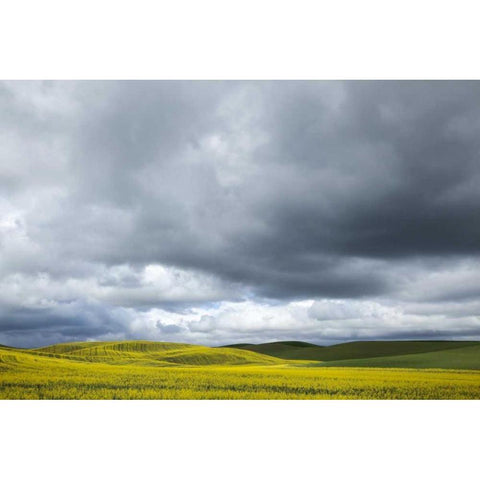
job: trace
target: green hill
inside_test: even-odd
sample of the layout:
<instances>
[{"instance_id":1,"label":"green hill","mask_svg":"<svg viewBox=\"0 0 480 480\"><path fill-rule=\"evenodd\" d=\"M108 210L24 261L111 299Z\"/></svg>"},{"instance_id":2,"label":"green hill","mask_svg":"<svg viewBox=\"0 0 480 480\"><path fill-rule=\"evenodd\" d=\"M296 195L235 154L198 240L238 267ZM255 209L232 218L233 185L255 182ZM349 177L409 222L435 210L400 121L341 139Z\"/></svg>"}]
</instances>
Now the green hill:
<instances>
[{"instance_id":1,"label":"green hill","mask_svg":"<svg viewBox=\"0 0 480 480\"><path fill-rule=\"evenodd\" d=\"M358 359L341 360L326 362L321 365L331 367L339 366L352 367L371 367L394 368L409 368L451 369L480 370L480 344L465 346L458 348L451 348L423 353L410 354Z\"/></svg>"},{"instance_id":2,"label":"green hill","mask_svg":"<svg viewBox=\"0 0 480 480\"><path fill-rule=\"evenodd\" d=\"M240 344L232 345L229 347L243 350L247 350L258 353L284 359L305 360L317 360L317 352L325 347L320 346L305 342L289 341L283 341L281 342L274 342L261 344L257 345L253 344Z\"/></svg>"},{"instance_id":3,"label":"green hill","mask_svg":"<svg viewBox=\"0 0 480 480\"><path fill-rule=\"evenodd\" d=\"M300 347L296 345L296 342L278 342L236 347L242 349L273 356L284 359L295 360L306 360L328 362L351 359L359 359L403 355L441 351L467 346L480 345L480 342L442 341L366 341L364 342L351 342L333 345L324 347L311 344L306 344Z\"/></svg>"}]
</instances>

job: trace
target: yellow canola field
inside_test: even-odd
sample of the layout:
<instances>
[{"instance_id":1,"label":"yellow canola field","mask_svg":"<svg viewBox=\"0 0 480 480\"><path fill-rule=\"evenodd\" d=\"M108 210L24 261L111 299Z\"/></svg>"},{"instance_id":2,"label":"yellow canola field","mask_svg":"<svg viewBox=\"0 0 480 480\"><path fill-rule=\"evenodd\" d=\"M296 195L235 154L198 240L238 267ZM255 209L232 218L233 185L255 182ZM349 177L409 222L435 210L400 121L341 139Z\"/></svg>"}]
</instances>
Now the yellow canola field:
<instances>
[{"instance_id":1,"label":"yellow canola field","mask_svg":"<svg viewBox=\"0 0 480 480\"><path fill-rule=\"evenodd\" d=\"M382 368L325 368L305 362L263 365L150 366L122 364L118 365L83 361L23 353L18 350L1 350L0 355L0 398L5 399L480 399L480 371L392 369Z\"/></svg>"}]
</instances>

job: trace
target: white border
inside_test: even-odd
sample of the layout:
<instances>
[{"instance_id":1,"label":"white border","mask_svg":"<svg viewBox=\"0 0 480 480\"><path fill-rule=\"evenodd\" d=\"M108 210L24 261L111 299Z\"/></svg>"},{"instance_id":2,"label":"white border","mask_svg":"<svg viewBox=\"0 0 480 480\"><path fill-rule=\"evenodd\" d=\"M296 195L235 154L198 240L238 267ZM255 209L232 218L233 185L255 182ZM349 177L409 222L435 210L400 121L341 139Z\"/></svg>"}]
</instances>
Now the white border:
<instances>
[{"instance_id":1,"label":"white border","mask_svg":"<svg viewBox=\"0 0 480 480\"><path fill-rule=\"evenodd\" d=\"M157 78L162 79L345 79L396 78L480 79L478 11L475 1L411 1L396 2L364 0L309 1L223 0L184 1L62 0L17 0L2 3L0 15L0 78L71 79ZM0 445L2 478L13 479L141 478L145 475L172 478L300 478L310 476L357 479L468 478L477 470L477 438L480 402L474 401L377 402L292 401L238 402L209 401L195 402L41 402L0 401Z\"/></svg>"},{"instance_id":2,"label":"white border","mask_svg":"<svg viewBox=\"0 0 480 480\"><path fill-rule=\"evenodd\" d=\"M435 0L403 0L399 2L380 0L337 0L333 1L309 0L248 0L236 1L214 0L136 1L114 0L16 0L2 3L0 19L0 78L81 79L126 79L149 78L174 79L330 79L480 78L480 66L477 60L479 39L477 2L464 0L449 1Z\"/></svg>"},{"instance_id":3,"label":"white border","mask_svg":"<svg viewBox=\"0 0 480 480\"><path fill-rule=\"evenodd\" d=\"M432 478L436 479L469 478L478 470L478 448L476 437L480 427L479 403L473 401L142 401L11 401L0 403L2 470L9 480L24 479L147 478L247 479L269 478L333 478L380 479Z\"/></svg>"}]
</instances>

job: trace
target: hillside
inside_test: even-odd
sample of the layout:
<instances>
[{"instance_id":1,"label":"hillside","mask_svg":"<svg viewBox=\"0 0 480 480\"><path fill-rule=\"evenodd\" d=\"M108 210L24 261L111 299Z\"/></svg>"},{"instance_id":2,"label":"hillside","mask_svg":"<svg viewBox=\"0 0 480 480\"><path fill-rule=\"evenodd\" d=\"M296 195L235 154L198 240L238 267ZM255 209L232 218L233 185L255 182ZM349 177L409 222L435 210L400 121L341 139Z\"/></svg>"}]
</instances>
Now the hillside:
<instances>
[{"instance_id":1,"label":"hillside","mask_svg":"<svg viewBox=\"0 0 480 480\"><path fill-rule=\"evenodd\" d=\"M228 347L238 349L251 351L265 355L268 355L284 359L307 360L318 360L317 356L320 349L326 348L306 342L290 341L283 341L281 342L275 342L260 344L237 344L231 345Z\"/></svg>"},{"instance_id":2,"label":"hillside","mask_svg":"<svg viewBox=\"0 0 480 480\"><path fill-rule=\"evenodd\" d=\"M276 358L249 351L243 351L231 348L213 348L195 345L179 343L136 341L123 341L119 342L84 342L60 344L25 351L31 354L78 361L97 362L111 364L126 364L167 366L171 364L180 365L245 365L249 364L270 365L285 363Z\"/></svg>"},{"instance_id":3,"label":"hillside","mask_svg":"<svg viewBox=\"0 0 480 480\"><path fill-rule=\"evenodd\" d=\"M328 346L320 346L309 343L296 341L274 342L256 345L250 344L239 344L216 348L182 343L142 341L119 341L115 342L80 342L59 344L33 349L18 349L0 345L0 363L37 361L40 357L75 362L115 365L149 366L164 367L172 366L245 365L293 365L300 363L309 367L328 366L407 368L480 369L480 342L434 341L384 341L352 342Z\"/></svg>"},{"instance_id":4,"label":"hillside","mask_svg":"<svg viewBox=\"0 0 480 480\"><path fill-rule=\"evenodd\" d=\"M398 355L370 358L342 360L327 362L321 365L329 367L341 366L348 367L377 367L386 368L445 369L480 370L480 344L456 348L452 348L424 353Z\"/></svg>"},{"instance_id":5,"label":"hillside","mask_svg":"<svg viewBox=\"0 0 480 480\"><path fill-rule=\"evenodd\" d=\"M351 342L327 346L319 346L311 344L306 344L299 346L294 342L277 342L254 345L231 346L235 348L253 351L259 353L289 360L305 360L331 363L335 361L335 365L339 365L339 361L349 360L370 359L380 357L391 357L438 352L438 355L430 358L441 358L444 352L470 346L479 346L480 342L456 341L367 341L363 342ZM440 362L445 366L440 368L462 368L460 367L448 366L451 359L455 358L455 352L450 355L445 356L445 361ZM471 355L472 361L466 360L462 364L473 365L468 368L475 368L475 354ZM359 363L351 362L344 365L351 365ZM412 362L411 367L416 367ZM409 361L404 363L409 365Z\"/></svg>"}]
</instances>

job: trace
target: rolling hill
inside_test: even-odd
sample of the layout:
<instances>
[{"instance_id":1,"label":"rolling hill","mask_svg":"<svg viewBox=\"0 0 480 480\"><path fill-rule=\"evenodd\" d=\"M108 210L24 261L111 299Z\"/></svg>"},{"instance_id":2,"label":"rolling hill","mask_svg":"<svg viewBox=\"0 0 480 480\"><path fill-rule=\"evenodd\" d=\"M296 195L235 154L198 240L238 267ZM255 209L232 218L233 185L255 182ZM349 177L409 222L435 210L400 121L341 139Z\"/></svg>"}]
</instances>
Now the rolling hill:
<instances>
[{"instance_id":1,"label":"rolling hill","mask_svg":"<svg viewBox=\"0 0 480 480\"><path fill-rule=\"evenodd\" d=\"M476 344L457 348L450 348L422 353L418 353L377 357L332 361L322 364L325 366L332 367L336 366L351 367L412 368L418 369L422 368L439 369L480 370L480 344Z\"/></svg>"},{"instance_id":2,"label":"rolling hill","mask_svg":"<svg viewBox=\"0 0 480 480\"><path fill-rule=\"evenodd\" d=\"M250 351L283 359L308 360L317 360L317 355L319 351L325 347L318 346L310 343L293 341L285 341L279 342L266 343L257 345L253 344L235 344L226 347Z\"/></svg>"},{"instance_id":3,"label":"rolling hill","mask_svg":"<svg viewBox=\"0 0 480 480\"><path fill-rule=\"evenodd\" d=\"M396 357L398 365L402 364L407 368L427 368L421 365L433 365L429 368L480 368L480 352L475 355L475 349L471 350L471 354L465 354L463 361L453 362L457 355L463 355L460 349L471 347L480 347L480 342L468 341L377 341L351 342L327 346L320 346L306 343L286 341L288 342L274 342L255 345L249 344L232 345L231 347L243 350L247 350L287 360L305 360L321 362L327 365L346 365L351 366L360 365L359 361L364 360L363 365L387 366L386 360L374 362L369 359ZM400 363L399 357L415 355L416 354L430 354L428 362L426 357L415 357ZM418 358L419 365L415 364L415 358ZM453 366L454 365L465 365L465 367ZM452 353L448 354L451 349Z\"/></svg>"},{"instance_id":4,"label":"rolling hill","mask_svg":"<svg viewBox=\"0 0 480 480\"><path fill-rule=\"evenodd\" d=\"M480 398L480 342L356 342L328 347L322 347L300 342L277 342L265 345L245 345L214 348L190 344L138 341L120 341L116 342L85 342L61 344L34 349L18 349L11 347L0 347L0 399L21 399L295 399L395 399ZM249 350L251 348L270 354Z\"/></svg>"},{"instance_id":5,"label":"rolling hill","mask_svg":"<svg viewBox=\"0 0 480 480\"><path fill-rule=\"evenodd\" d=\"M264 365L272 365L284 363L280 359L254 352L228 348L212 348L204 346L178 343L139 341L122 341L118 342L84 342L60 344L30 350L26 352L36 355L67 359L77 361L97 362L109 364L126 364L167 366L171 364L180 365L245 365L249 364Z\"/></svg>"},{"instance_id":6,"label":"rolling hill","mask_svg":"<svg viewBox=\"0 0 480 480\"><path fill-rule=\"evenodd\" d=\"M16 349L12 347L0 346L0 350L4 357L8 352L9 358L18 354L63 359L71 361L120 365L164 366L175 365L276 365L301 363L313 366L341 366L409 368L480 369L480 342L466 341L381 341L351 342L327 346L320 346L305 342L285 341L260 344L238 344L219 347L210 347L181 343L142 341L117 341L115 342L79 342L59 344L33 349Z\"/></svg>"}]
</instances>

